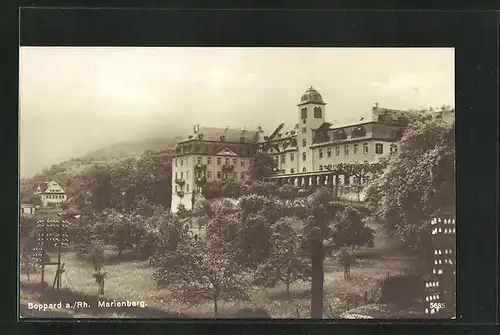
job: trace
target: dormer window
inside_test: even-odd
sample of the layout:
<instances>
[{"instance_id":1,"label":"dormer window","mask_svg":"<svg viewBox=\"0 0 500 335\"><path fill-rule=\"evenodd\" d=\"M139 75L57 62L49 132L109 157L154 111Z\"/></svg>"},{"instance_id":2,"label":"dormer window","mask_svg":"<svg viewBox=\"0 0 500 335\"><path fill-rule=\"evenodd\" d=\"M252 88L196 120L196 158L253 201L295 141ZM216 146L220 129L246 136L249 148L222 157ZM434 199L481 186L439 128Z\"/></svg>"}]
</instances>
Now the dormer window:
<instances>
[{"instance_id":1,"label":"dormer window","mask_svg":"<svg viewBox=\"0 0 500 335\"><path fill-rule=\"evenodd\" d=\"M245 141L245 137L241 136L243 137L240 137L240 143L244 143Z\"/></svg>"},{"instance_id":2,"label":"dormer window","mask_svg":"<svg viewBox=\"0 0 500 335\"><path fill-rule=\"evenodd\" d=\"M366 132L364 127L362 126L358 126L353 129L351 134L351 138L362 137L366 135Z\"/></svg>"},{"instance_id":3,"label":"dormer window","mask_svg":"<svg viewBox=\"0 0 500 335\"><path fill-rule=\"evenodd\" d=\"M347 137L347 136L344 130L342 129L335 131L334 134L334 138L339 140L344 139L348 138Z\"/></svg>"}]
</instances>

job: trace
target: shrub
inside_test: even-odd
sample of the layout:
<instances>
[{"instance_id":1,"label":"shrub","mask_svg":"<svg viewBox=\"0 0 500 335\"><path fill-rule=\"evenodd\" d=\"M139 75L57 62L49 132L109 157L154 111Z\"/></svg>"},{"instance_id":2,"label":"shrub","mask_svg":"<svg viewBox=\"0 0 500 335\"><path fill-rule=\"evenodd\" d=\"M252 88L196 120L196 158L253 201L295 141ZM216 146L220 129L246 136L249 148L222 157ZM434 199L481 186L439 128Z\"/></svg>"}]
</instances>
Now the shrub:
<instances>
[{"instance_id":1,"label":"shrub","mask_svg":"<svg viewBox=\"0 0 500 335\"><path fill-rule=\"evenodd\" d=\"M425 294L425 284L421 275L417 274L412 274L410 275L400 275L390 276L381 281L381 287L380 302L385 303L391 302L394 303L403 303L421 299Z\"/></svg>"}]
</instances>

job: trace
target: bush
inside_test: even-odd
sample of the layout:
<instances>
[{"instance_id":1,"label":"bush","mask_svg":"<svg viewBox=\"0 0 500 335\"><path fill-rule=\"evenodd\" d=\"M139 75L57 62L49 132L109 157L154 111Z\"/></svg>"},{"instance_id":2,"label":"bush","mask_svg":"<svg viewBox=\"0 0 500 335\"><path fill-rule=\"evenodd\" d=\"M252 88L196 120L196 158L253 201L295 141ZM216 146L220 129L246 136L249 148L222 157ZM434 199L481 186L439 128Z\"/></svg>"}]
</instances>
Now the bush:
<instances>
[{"instance_id":1,"label":"bush","mask_svg":"<svg viewBox=\"0 0 500 335\"><path fill-rule=\"evenodd\" d=\"M261 308L252 309L250 308L244 308L237 311L234 316L236 318L271 318L271 316L265 309Z\"/></svg>"},{"instance_id":2,"label":"bush","mask_svg":"<svg viewBox=\"0 0 500 335\"><path fill-rule=\"evenodd\" d=\"M425 296L425 284L421 275L417 274L413 274L409 275L397 275L389 277L381 281L381 286L380 303L402 303L409 302L421 299Z\"/></svg>"}]
</instances>

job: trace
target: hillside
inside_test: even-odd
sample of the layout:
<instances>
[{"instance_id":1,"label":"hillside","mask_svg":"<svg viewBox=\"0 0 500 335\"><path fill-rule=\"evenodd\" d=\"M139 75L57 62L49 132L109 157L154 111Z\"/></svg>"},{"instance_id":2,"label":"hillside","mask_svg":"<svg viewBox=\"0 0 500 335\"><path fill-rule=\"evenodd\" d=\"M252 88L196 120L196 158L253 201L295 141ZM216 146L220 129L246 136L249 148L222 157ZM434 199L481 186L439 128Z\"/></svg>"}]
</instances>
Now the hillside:
<instances>
[{"instance_id":1,"label":"hillside","mask_svg":"<svg viewBox=\"0 0 500 335\"><path fill-rule=\"evenodd\" d=\"M83 156L82 159L96 161L106 161L112 159L120 159L140 156L143 153L148 150L158 151L175 147L176 141L181 137L152 137L140 141L120 142L107 147L92 151Z\"/></svg>"},{"instance_id":2,"label":"hillside","mask_svg":"<svg viewBox=\"0 0 500 335\"><path fill-rule=\"evenodd\" d=\"M44 182L48 179L52 179L60 183L62 187L68 191L70 197L73 196L73 184L77 184L81 176L88 180L88 177L84 177L93 167L101 165L112 165L129 158L139 158L145 151L156 151L173 150L178 137L156 137L137 141L127 142L120 142L107 147L92 151L81 157L72 159L52 165L49 169L44 169L31 178L23 178L21 181L21 191L22 201L26 201L31 195L36 184Z\"/></svg>"}]
</instances>

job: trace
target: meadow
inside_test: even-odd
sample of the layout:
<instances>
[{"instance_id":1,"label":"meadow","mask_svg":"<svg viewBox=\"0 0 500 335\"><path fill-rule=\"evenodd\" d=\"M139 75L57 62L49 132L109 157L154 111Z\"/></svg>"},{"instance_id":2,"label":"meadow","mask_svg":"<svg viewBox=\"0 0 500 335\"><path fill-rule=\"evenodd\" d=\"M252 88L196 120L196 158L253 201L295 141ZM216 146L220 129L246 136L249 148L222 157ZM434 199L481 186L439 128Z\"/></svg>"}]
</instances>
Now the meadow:
<instances>
[{"instance_id":1,"label":"meadow","mask_svg":"<svg viewBox=\"0 0 500 335\"><path fill-rule=\"evenodd\" d=\"M147 308L97 308L97 286L92 275L93 269L89 262L78 259L73 251L66 251L61 255L66 270L62 277L62 290L58 293L52 291L51 287L55 272L55 266L46 266L45 279L50 288L44 288L39 285L40 273L32 275L29 282L26 275L21 274L21 313L22 317L39 316L98 318L168 318L172 317L213 318L213 303L209 300L190 305L173 299L169 290L157 288L152 278L153 271L148 262L134 259L134 254L126 252L118 259L115 251L107 250L104 268L107 273L105 285L105 295L99 299L123 301L145 301ZM357 248L357 263L351 270L351 281L343 280L343 269L333 257L327 257L325 261L324 292L324 318L409 318L422 317L421 301L404 306L389 303L381 304L374 297L380 294L380 282L389 276L412 271L420 265L416 260L397 251L397 243L386 235L379 227L375 225L375 248ZM283 283L271 288L256 286L250 288L251 299L247 301L237 301L219 302L219 318L228 318L235 317L237 311L245 308L266 310L272 318L310 318L310 282L296 282L290 286L291 297L288 301ZM87 301L90 307L72 310L38 312L27 308L28 303L43 302L76 301ZM51 258L55 260L57 255L51 254Z\"/></svg>"}]
</instances>

